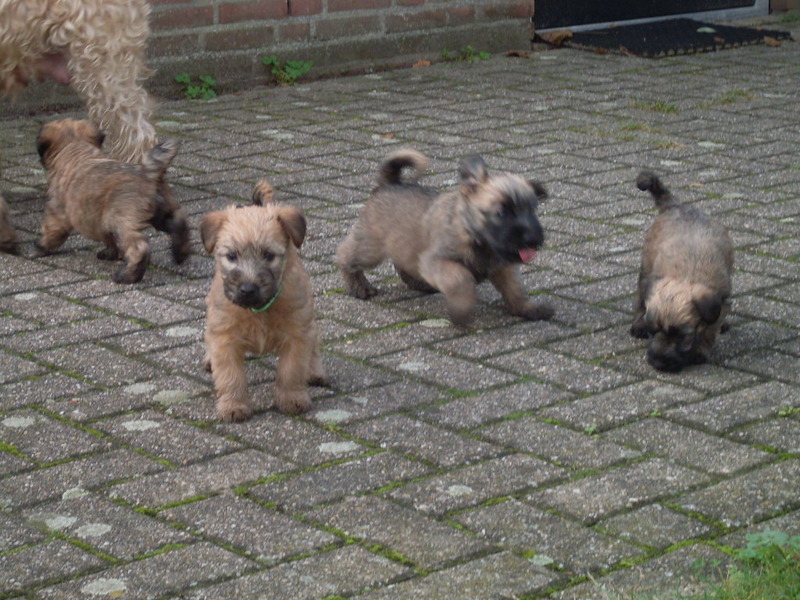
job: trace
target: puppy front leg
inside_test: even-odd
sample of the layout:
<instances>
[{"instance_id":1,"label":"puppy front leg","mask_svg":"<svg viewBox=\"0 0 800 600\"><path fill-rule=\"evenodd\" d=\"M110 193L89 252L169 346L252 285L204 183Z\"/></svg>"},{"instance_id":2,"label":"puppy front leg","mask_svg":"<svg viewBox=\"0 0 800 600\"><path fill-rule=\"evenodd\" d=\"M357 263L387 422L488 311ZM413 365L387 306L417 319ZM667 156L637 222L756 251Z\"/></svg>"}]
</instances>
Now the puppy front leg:
<instances>
[{"instance_id":1,"label":"puppy front leg","mask_svg":"<svg viewBox=\"0 0 800 600\"><path fill-rule=\"evenodd\" d=\"M247 383L244 362L244 352L239 348L231 344L220 343L218 339L211 342L207 339L207 360L211 370L217 396L216 409L221 420L225 422L238 422L247 420L252 416L253 412L247 393Z\"/></svg>"},{"instance_id":2,"label":"puppy front leg","mask_svg":"<svg viewBox=\"0 0 800 600\"><path fill-rule=\"evenodd\" d=\"M527 295L519 277L519 272L517 266L506 266L497 271L490 276L490 280L497 290L501 293L509 308L511 314L530 320L548 320L554 315L555 311L549 304L533 302Z\"/></svg>"},{"instance_id":3,"label":"puppy front leg","mask_svg":"<svg viewBox=\"0 0 800 600\"><path fill-rule=\"evenodd\" d=\"M470 271L460 263L445 259L431 259L423 254L420 258L420 275L434 287L442 292L446 298L448 313L451 320L456 326L465 327L469 325L476 302L476 280Z\"/></svg>"},{"instance_id":4,"label":"puppy front leg","mask_svg":"<svg viewBox=\"0 0 800 600\"><path fill-rule=\"evenodd\" d=\"M649 336L644 318L646 312L645 297L646 293L645 284L646 280L641 273L637 284L636 297L634 304L634 319L630 329L630 335L637 338L645 339Z\"/></svg>"},{"instance_id":5,"label":"puppy front leg","mask_svg":"<svg viewBox=\"0 0 800 600\"><path fill-rule=\"evenodd\" d=\"M309 370L310 360L313 356L313 347L306 336L289 340L279 351L279 359L276 378L276 405L279 411L284 414L298 414L308 411L312 405L307 386L309 378Z\"/></svg>"},{"instance_id":6,"label":"puppy front leg","mask_svg":"<svg viewBox=\"0 0 800 600\"><path fill-rule=\"evenodd\" d=\"M318 327L316 321L312 321L310 328L311 332L311 344L312 352L309 360L308 383L315 386L327 386L329 383L327 373L321 361L320 350L320 336Z\"/></svg>"}]
</instances>

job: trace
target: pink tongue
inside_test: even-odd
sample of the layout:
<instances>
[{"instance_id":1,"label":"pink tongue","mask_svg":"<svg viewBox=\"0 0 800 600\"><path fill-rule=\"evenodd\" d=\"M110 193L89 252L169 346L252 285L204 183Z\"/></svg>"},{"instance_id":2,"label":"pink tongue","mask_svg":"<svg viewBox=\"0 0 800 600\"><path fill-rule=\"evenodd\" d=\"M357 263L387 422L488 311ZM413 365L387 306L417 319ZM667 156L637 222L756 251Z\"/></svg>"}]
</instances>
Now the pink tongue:
<instances>
[{"instance_id":1,"label":"pink tongue","mask_svg":"<svg viewBox=\"0 0 800 600\"><path fill-rule=\"evenodd\" d=\"M525 248L519 250L519 255L522 261L526 263L533 261L535 257L537 252L534 248Z\"/></svg>"}]
</instances>

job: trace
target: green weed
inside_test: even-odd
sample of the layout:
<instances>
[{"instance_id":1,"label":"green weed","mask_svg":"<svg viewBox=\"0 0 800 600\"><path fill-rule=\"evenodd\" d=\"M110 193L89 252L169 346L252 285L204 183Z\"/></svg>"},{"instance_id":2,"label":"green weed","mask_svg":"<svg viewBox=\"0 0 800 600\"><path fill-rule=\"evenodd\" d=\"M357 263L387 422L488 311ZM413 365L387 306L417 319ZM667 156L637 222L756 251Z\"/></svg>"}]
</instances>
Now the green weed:
<instances>
[{"instance_id":1,"label":"green weed","mask_svg":"<svg viewBox=\"0 0 800 600\"><path fill-rule=\"evenodd\" d=\"M290 60L283 62L276 56L271 55L262 57L262 63L271 69L271 73L275 76L279 85L294 85L298 79L309 72L314 64L310 61Z\"/></svg>"},{"instance_id":2,"label":"green weed","mask_svg":"<svg viewBox=\"0 0 800 600\"><path fill-rule=\"evenodd\" d=\"M202 75L198 77L198 82L195 83L192 76L188 73L183 72L175 76L174 80L178 83L184 86L184 94L186 98L191 100L198 99L208 100L217 96L217 92L214 88L217 84L216 80L212 77L207 75Z\"/></svg>"},{"instance_id":3,"label":"green weed","mask_svg":"<svg viewBox=\"0 0 800 600\"><path fill-rule=\"evenodd\" d=\"M669 114L675 114L679 112L678 106L664 101L646 102L638 101L633 103L633 107L640 110L645 110Z\"/></svg>"},{"instance_id":4,"label":"green weed","mask_svg":"<svg viewBox=\"0 0 800 600\"><path fill-rule=\"evenodd\" d=\"M462 50L458 51L442 50L442 59L449 62L457 61L476 62L482 60L487 60L491 58L491 53L483 51L477 51L473 46L469 45Z\"/></svg>"}]
</instances>

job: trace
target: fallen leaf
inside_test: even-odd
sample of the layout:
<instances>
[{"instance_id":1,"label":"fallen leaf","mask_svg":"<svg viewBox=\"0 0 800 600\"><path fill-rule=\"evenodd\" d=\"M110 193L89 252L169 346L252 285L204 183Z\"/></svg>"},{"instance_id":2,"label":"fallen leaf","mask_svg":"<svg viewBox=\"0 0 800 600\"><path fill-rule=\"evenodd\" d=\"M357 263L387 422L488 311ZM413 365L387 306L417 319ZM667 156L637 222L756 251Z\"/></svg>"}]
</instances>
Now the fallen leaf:
<instances>
[{"instance_id":1,"label":"fallen leaf","mask_svg":"<svg viewBox=\"0 0 800 600\"><path fill-rule=\"evenodd\" d=\"M529 52L520 50L509 50L506 55L510 57L530 58L531 54Z\"/></svg>"},{"instance_id":2,"label":"fallen leaf","mask_svg":"<svg viewBox=\"0 0 800 600\"><path fill-rule=\"evenodd\" d=\"M766 45L773 47L777 47L781 46L781 42L774 38L770 36L764 36L763 40Z\"/></svg>"},{"instance_id":3,"label":"fallen leaf","mask_svg":"<svg viewBox=\"0 0 800 600\"><path fill-rule=\"evenodd\" d=\"M570 30L557 30L555 31L547 32L539 35L540 38L546 42L555 46L560 46L565 41L573 37L573 32Z\"/></svg>"},{"instance_id":4,"label":"fallen leaf","mask_svg":"<svg viewBox=\"0 0 800 600\"><path fill-rule=\"evenodd\" d=\"M418 61L411 66L414 68L427 67L431 66L431 61L423 59Z\"/></svg>"},{"instance_id":5,"label":"fallen leaf","mask_svg":"<svg viewBox=\"0 0 800 600\"><path fill-rule=\"evenodd\" d=\"M396 136L393 134L382 134L380 137L383 139L394 139Z\"/></svg>"},{"instance_id":6,"label":"fallen leaf","mask_svg":"<svg viewBox=\"0 0 800 600\"><path fill-rule=\"evenodd\" d=\"M724 44L726 39L719 36L716 36L712 39L714 39L714 42L720 44Z\"/></svg>"}]
</instances>

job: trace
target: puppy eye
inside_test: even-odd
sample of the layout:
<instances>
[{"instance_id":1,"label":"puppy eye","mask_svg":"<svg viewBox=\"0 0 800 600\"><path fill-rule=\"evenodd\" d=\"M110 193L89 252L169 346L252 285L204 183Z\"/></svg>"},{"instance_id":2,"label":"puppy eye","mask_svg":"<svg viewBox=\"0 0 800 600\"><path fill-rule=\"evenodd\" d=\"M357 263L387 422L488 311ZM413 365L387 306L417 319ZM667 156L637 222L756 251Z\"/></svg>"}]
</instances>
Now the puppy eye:
<instances>
[{"instance_id":1,"label":"puppy eye","mask_svg":"<svg viewBox=\"0 0 800 600\"><path fill-rule=\"evenodd\" d=\"M227 260L231 262L236 262L238 258L238 255L234 252L228 252L226 255Z\"/></svg>"},{"instance_id":2,"label":"puppy eye","mask_svg":"<svg viewBox=\"0 0 800 600\"><path fill-rule=\"evenodd\" d=\"M263 252L263 257L266 261L271 262L275 259L276 255L272 252L268 250Z\"/></svg>"}]
</instances>

